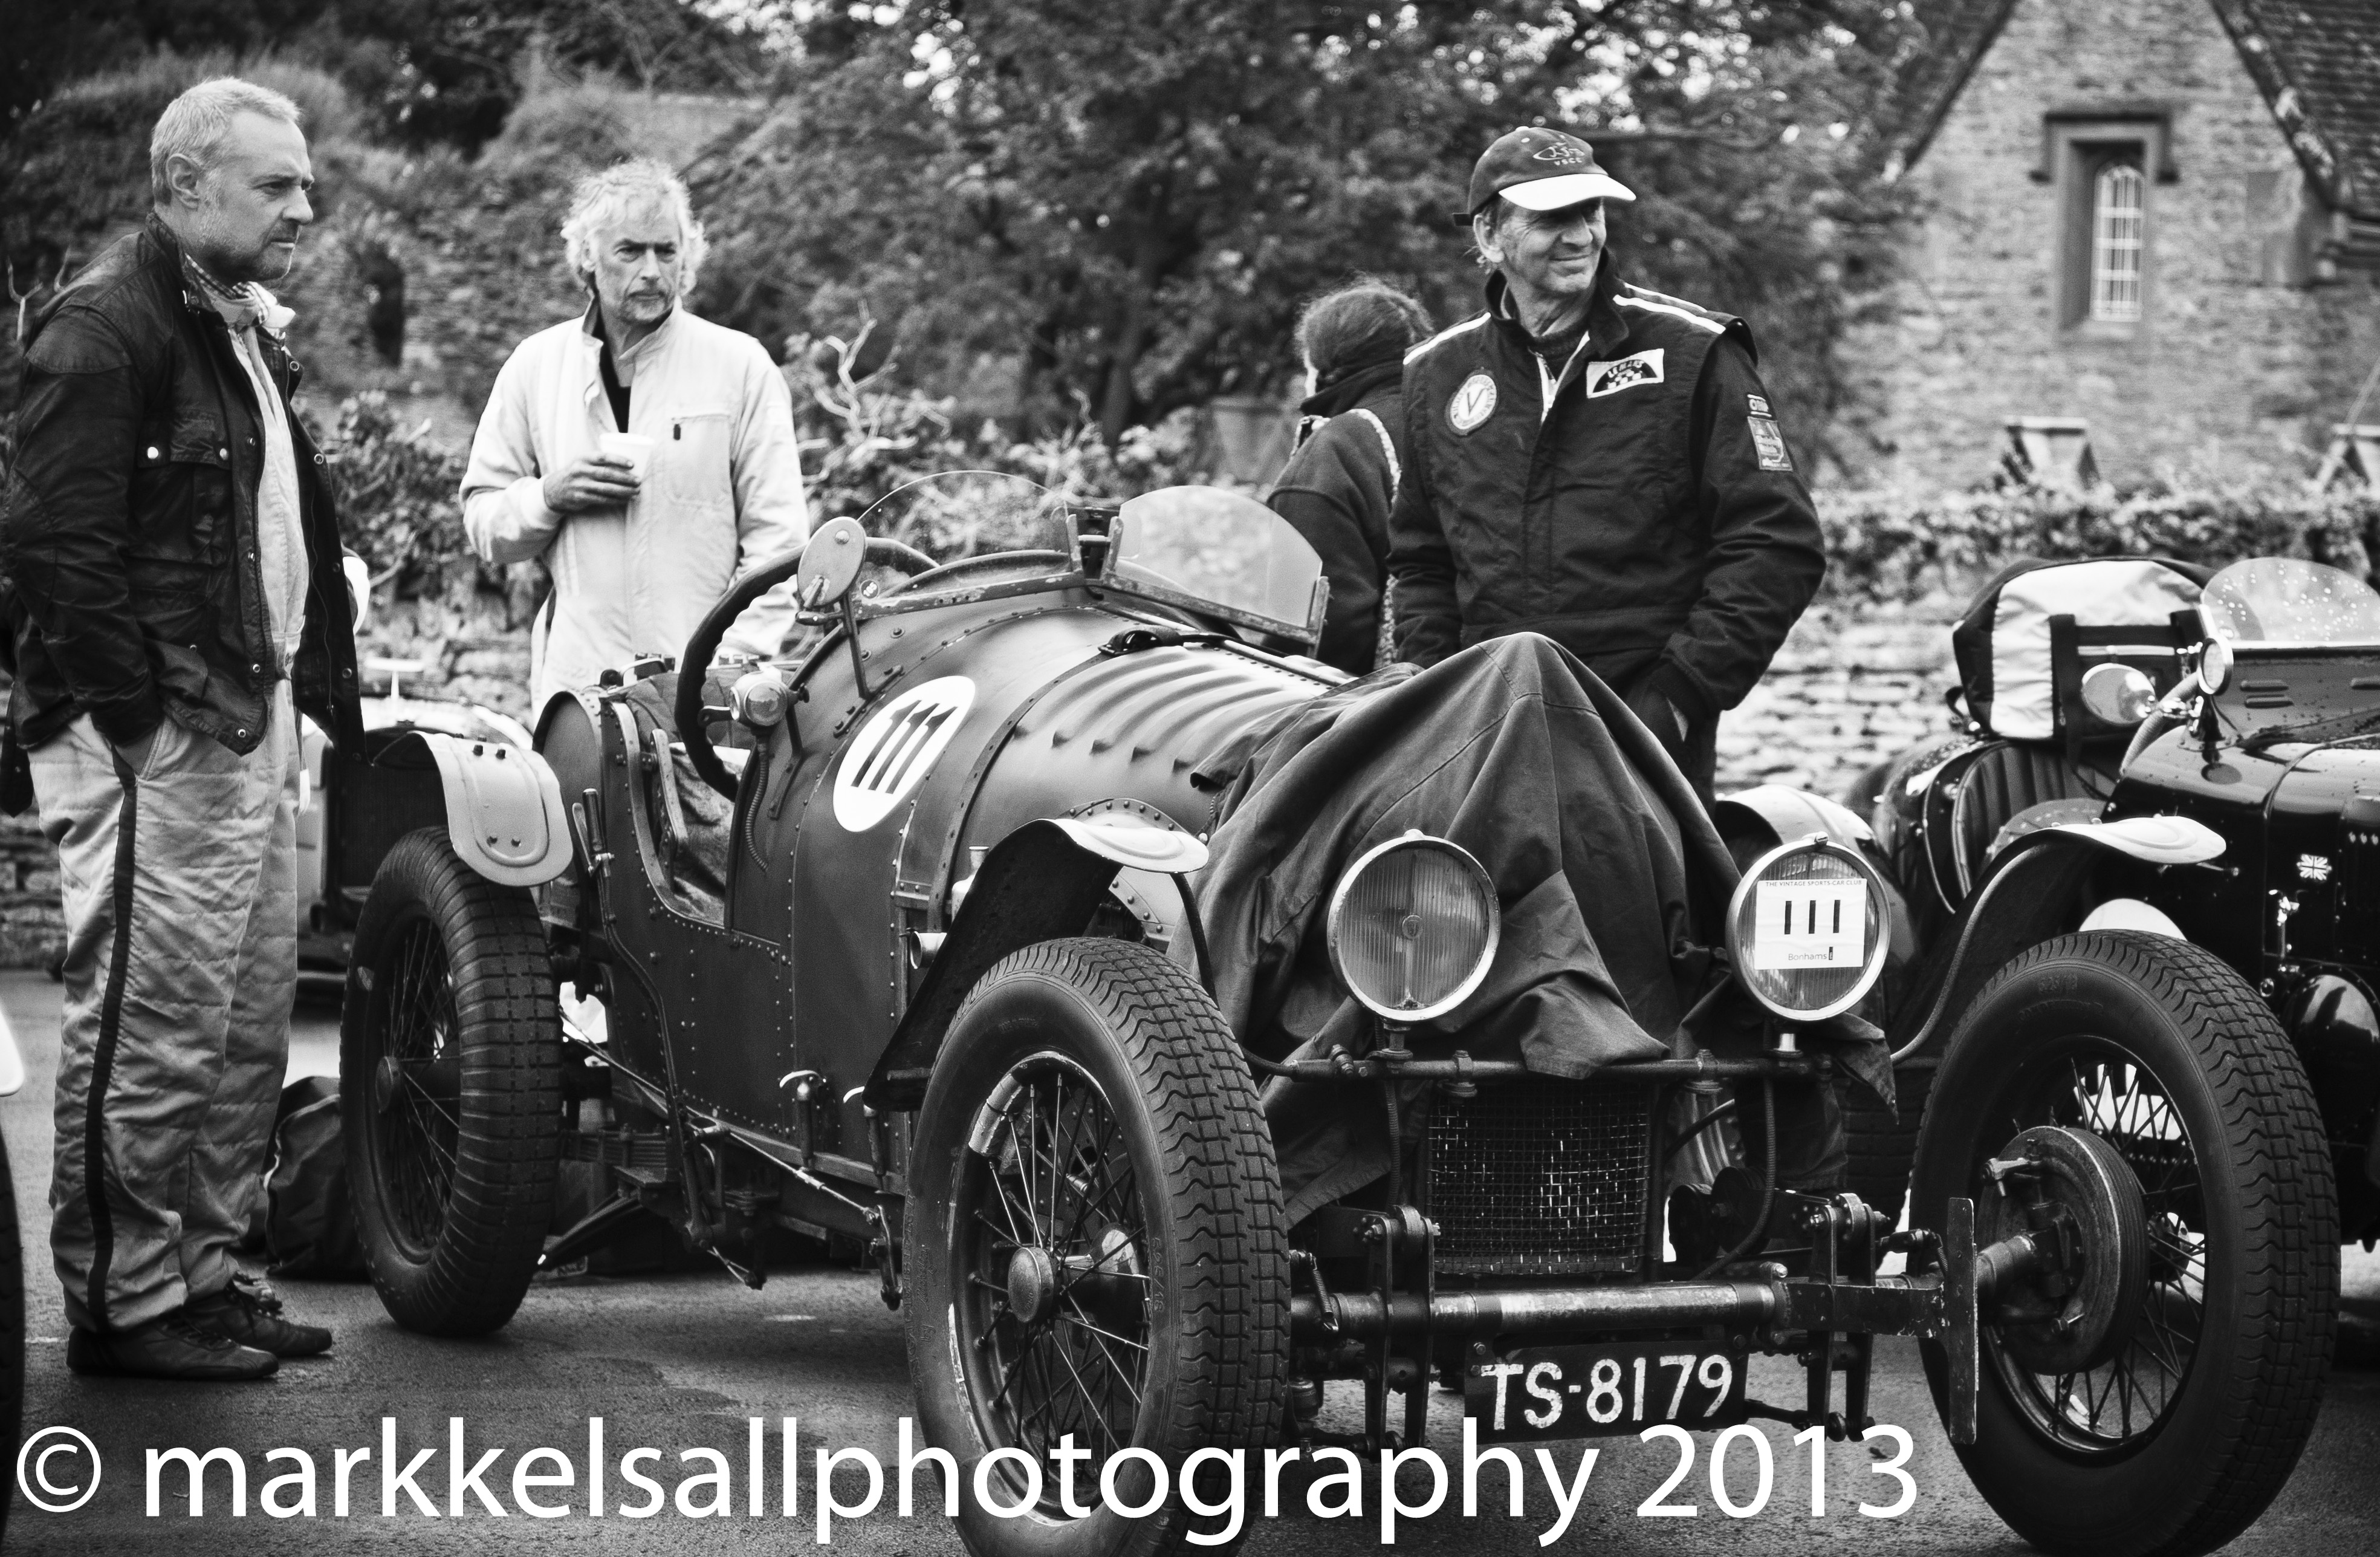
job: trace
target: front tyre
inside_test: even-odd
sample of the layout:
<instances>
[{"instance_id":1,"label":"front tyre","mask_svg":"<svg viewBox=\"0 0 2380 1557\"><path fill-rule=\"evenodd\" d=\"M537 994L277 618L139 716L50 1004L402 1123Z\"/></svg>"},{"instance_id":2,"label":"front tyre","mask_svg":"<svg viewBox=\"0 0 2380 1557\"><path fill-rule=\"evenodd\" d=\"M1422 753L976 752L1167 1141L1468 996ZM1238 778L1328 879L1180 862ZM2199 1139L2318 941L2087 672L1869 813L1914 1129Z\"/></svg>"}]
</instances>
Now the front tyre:
<instances>
[{"instance_id":1,"label":"front tyre","mask_svg":"<svg viewBox=\"0 0 2380 1557\"><path fill-rule=\"evenodd\" d=\"M1182 1551L1194 1526L1176 1482L1161 1508L1129 1520L1100 1502L1101 1467L1123 1449L1150 1451L1174 1478L1196 1449L1257 1449L1270 1442L1282 1416L1288 1358L1289 1275L1283 1207L1271 1144L1245 1060L1211 999L1176 966L1141 945L1087 938L1033 944L992 967L953 1019L916 1123L905 1232L907 1350L925 1435L960 1462L962 1536L977 1557L1104 1557ZM1040 1470L1039 1504L1017 1518L988 1515L974 1495L978 1463L1001 1450L1022 1451ZM1015 1454L1000 1455L986 1474L994 1502L1019 1504L1032 1487ZM1150 1500L1151 1474L1136 1456L1117 1466L1116 1497L1129 1506ZM1065 1513L1054 1453L1072 1438L1072 1495L1088 1518ZM1222 1474L1208 1466L1197 1485L1204 1502L1219 1498Z\"/></svg>"},{"instance_id":2,"label":"front tyre","mask_svg":"<svg viewBox=\"0 0 2380 1557\"><path fill-rule=\"evenodd\" d=\"M347 1172L369 1271L386 1308L402 1327L443 1337L481 1335L506 1323L527 1292L552 1216L563 1105L559 1016L547 943L529 893L487 881L460 861L442 828L408 833L387 855L358 918L342 1021L341 1111Z\"/></svg>"},{"instance_id":3,"label":"front tyre","mask_svg":"<svg viewBox=\"0 0 2380 1557\"><path fill-rule=\"evenodd\" d=\"M2095 1135L2126 1161L2143 1191L2147 1234L2146 1288L2128 1342L2086 1368L2045 1371L2034 1326L1995 1327L1987 1308L1982 1332L1976 1443L1957 1451L1976 1488L2018 1534L2046 1551L2106 1557L2189 1557L2226 1543L2252 1524L2283 1486L2311 1431L2330 1354L2339 1281L2335 1188L2315 1101L2299 1059L2266 1004L2224 962L2188 943L2132 931L2062 936L2020 955L1992 979L1950 1039L1920 1136L1912 1184L1912 1225L1942 1228L1950 1196L1989 1200L1986 1163L2028 1127L2052 1124ZM1945 1398L1947 1356L1932 1342L1923 1351L1938 1405Z\"/></svg>"}]
</instances>

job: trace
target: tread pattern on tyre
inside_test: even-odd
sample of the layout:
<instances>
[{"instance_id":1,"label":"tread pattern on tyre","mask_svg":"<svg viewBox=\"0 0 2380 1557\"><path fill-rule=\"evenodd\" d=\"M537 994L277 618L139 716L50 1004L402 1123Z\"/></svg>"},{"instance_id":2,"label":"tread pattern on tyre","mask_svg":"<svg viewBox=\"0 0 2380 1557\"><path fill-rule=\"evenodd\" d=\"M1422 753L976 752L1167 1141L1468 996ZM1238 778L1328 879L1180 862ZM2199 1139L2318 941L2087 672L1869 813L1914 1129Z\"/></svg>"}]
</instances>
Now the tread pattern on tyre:
<instances>
[{"instance_id":1,"label":"tread pattern on tyre","mask_svg":"<svg viewBox=\"0 0 2380 1557\"><path fill-rule=\"evenodd\" d=\"M449 1337L483 1334L507 1323L526 1294L549 1229L557 1176L562 1103L558 1010L548 944L530 893L480 877L456 856L443 829L422 829L402 838L385 858L358 921L353 957L358 966L375 967L383 943L417 906L443 934L460 1029L462 1077L455 1169L444 1227L429 1260L417 1266L382 1234L366 1202L369 1164L349 1174L369 1271L393 1317L408 1329ZM358 1005L372 998L350 982L342 1061L345 1075L370 1075L361 1054ZM362 1106L369 1090L358 1088L345 1094Z\"/></svg>"},{"instance_id":2,"label":"tread pattern on tyre","mask_svg":"<svg viewBox=\"0 0 2380 1557\"><path fill-rule=\"evenodd\" d=\"M1238 1042L1203 989L1180 967L1140 944L1084 937L1039 943L1013 953L986 973L952 1022L956 1032L988 994L1022 978L1043 978L1090 1010L1119 1040L1166 1154L1167 1185L1142 1185L1144 1199L1165 1194L1177 1241L1170 1255L1179 1271L1179 1324L1188 1343L1175 1357L1174 1412L1157 1452L1176 1454L1225 1441L1254 1449L1276 1442L1285 1405L1289 1358L1289 1264L1284 1205L1264 1115ZM1188 1529L1176 1498L1164 1514L1131 1526L1133 1552L1172 1549Z\"/></svg>"},{"instance_id":3,"label":"tread pattern on tyre","mask_svg":"<svg viewBox=\"0 0 2380 1557\"><path fill-rule=\"evenodd\" d=\"M2203 1348L2193 1365L2226 1367L2224 1399L2245 1409L2228 1413L2217 1459L2198 1487L2171 1489L2177 1502L2196 1494L2202 1501L2157 1549L2170 1557L2210 1551L2238 1536L2265 1508L2286 1481L2312 1430L2332 1355L2339 1270L2335 1186L2318 1108L2298 1055L2265 1002L2224 960L2188 942L2136 931L2095 931L2058 937L2022 952L1997 973L1976 1003L1979 1008L2004 986L2052 962L2078 958L2121 974L2173 1016L2208 1080L2228 1135L2251 1128L2269 1148L2240 1166L2242 1226L2269 1228L2269 1236L2243 1240L2238 1295L2241 1317L2234 1348Z\"/></svg>"},{"instance_id":4,"label":"tread pattern on tyre","mask_svg":"<svg viewBox=\"0 0 2380 1557\"><path fill-rule=\"evenodd\" d=\"M1841 1089L1847 1152L1846 1187L1891 1220L1898 1221L1907 1198L1911 1169L1935 1072L1928 1070L1897 1070L1894 1077L1898 1112L1887 1111L1860 1086L1848 1085Z\"/></svg>"}]
</instances>

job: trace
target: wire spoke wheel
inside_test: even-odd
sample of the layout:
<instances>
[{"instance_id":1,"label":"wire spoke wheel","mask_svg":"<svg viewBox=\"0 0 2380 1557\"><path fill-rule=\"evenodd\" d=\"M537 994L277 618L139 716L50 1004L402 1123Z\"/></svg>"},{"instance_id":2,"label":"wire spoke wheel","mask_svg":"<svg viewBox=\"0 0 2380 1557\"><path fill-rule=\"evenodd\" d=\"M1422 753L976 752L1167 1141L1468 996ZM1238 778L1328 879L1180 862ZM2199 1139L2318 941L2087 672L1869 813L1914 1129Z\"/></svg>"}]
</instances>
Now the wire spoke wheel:
<instances>
[{"instance_id":1,"label":"wire spoke wheel","mask_svg":"<svg viewBox=\"0 0 2380 1557\"><path fill-rule=\"evenodd\" d=\"M371 1149L390 1165L388 1204L393 1230L407 1251L425 1256L443 1229L455 1175L459 1100L434 1097L426 1078L437 1065L457 1064L457 1022L451 973L437 925L417 915L398 931L393 976L382 996L386 1007L374 1033L379 1050L363 1074L370 1078L375 1091L370 1113Z\"/></svg>"},{"instance_id":2,"label":"wire spoke wheel","mask_svg":"<svg viewBox=\"0 0 2380 1557\"><path fill-rule=\"evenodd\" d=\"M1101 1460L1130 1443L1146 1394L1150 1348L1144 1254L1148 1235L1136 1182L1112 1111L1087 1073L1058 1054L1041 1054L1013 1067L979 1111L972 1138L985 1143L965 1165L960 1187L961 1249L967 1295L956 1318L961 1344L980 1352L998 1384L978 1413L987 1443L1016 1446L1043 1460L1069 1436ZM1054 1488L1042 1500L1057 1511Z\"/></svg>"},{"instance_id":3,"label":"wire spoke wheel","mask_svg":"<svg viewBox=\"0 0 2380 1557\"><path fill-rule=\"evenodd\" d=\"M1257 1448L1274 1441L1284 1409L1288 1353L1287 1249L1277 1170L1253 1083L1232 1034L1205 991L1176 966L1143 946L1087 938L1037 943L987 970L950 1025L916 1124L905 1225L905 1320L920 1419L929 1441L955 1455L965 1484L982 1471L995 1503L1031 1515L1002 1518L962 1498L961 1533L977 1557L1138 1557L1189 1550L1189 1536L1219 1527L1190 1515L1175 1489L1160 1503L1147 1454L1175 1473L1198 1448ZM1103 1482L1140 1516L1126 1518L1101 1502Z\"/></svg>"},{"instance_id":4,"label":"wire spoke wheel","mask_svg":"<svg viewBox=\"0 0 2380 1557\"><path fill-rule=\"evenodd\" d=\"M1980 1492L2022 1538L2048 1551L2106 1557L2195 1557L2243 1531L2279 1491L2311 1432L2329 1356L2338 1281L2336 1188L2318 1111L2299 1057L2265 1003L2217 957L2182 941L2138 932L2102 931L2058 938L2015 956L1977 993L1946 1048L1920 1136L1912 1188L1912 1224L1941 1229L1951 1196L1975 1200L1979 1225L2010 1204L1986 1165L2022 1134L2053 1125L2088 1137L2124 1163L2140 1192L2136 1241L2108 1224L2079 1245L2079 1271L2138 1296L2137 1314L2099 1345L2060 1345L2055 1323L2021 1295L1984 1312L1974 1442L1957 1451ZM1948 1356L1939 1342L1923 1348L1937 1402L1947 1401Z\"/></svg>"},{"instance_id":5,"label":"wire spoke wheel","mask_svg":"<svg viewBox=\"0 0 2380 1557\"><path fill-rule=\"evenodd\" d=\"M1987 1328L1983 1344L2015 1401L2047 1439L2081 1454L2119 1452L2158 1429L2180 1398L2204 1334L2207 1282L2208 1237L2198 1151L2163 1082L2137 1057L2107 1039L2086 1034L2011 1079L2007 1115L2010 1137L2033 1124L2057 1124L2085 1130L2112 1145L2139 1179L2144 1199L2151 1259L2140 1320L2118 1355L2090 1369L2053 1373L2032 1372Z\"/></svg>"},{"instance_id":6,"label":"wire spoke wheel","mask_svg":"<svg viewBox=\"0 0 2380 1557\"><path fill-rule=\"evenodd\" d=\"M405 1327L431 1334L478 1335L505 1323L525 1295L552 1215L562 1114L560 1027L548 948L528 893L481 879L456 857L442 828L409 833L388 853L358 918L342 1026L341 1113L348 1175L367 1263L386 1308Z\"/></svg>"}]
</instances>

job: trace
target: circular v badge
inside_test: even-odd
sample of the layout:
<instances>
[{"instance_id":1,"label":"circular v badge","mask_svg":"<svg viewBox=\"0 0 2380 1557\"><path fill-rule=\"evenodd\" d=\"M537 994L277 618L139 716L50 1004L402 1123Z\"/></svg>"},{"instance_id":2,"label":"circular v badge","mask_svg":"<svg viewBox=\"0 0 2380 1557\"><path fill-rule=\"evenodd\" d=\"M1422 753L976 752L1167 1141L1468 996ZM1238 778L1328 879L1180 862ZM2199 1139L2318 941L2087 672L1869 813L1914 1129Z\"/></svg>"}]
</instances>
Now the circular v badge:
<instances>
[{"instance_id":1,"label":"circular v badge","mask_svg":"<svg viewBox=\"0 0 2380 1557\"><path fill-rule=\"evenodd\" d=\"M1497 401L1497 389L1493 378L1483 370L1474 373L1463 382L1448 403L1447 415L1451 426L1457 434L1467 434L1487 420L1493 411Z\"/></svg>"}]
</instances>

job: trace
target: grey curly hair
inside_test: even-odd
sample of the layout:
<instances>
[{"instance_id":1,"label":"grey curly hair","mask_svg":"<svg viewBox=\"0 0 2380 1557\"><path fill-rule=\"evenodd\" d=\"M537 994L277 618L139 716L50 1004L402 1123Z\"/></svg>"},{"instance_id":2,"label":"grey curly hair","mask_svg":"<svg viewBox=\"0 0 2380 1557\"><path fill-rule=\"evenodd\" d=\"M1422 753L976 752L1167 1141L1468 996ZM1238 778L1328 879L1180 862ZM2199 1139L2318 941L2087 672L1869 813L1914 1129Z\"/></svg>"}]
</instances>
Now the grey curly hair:
<instances>
[{"instance_id":1,"label":"grey curly hair","mask_svg":"<svg viewBox=\"0 0 2380 1557\"><path fill-rule=\"evenodd\" d=\"M161 206L172 198L166 169L170 159L178 155L189 160L202 172L211 170L228 136L233 119L240 113L252 113L297 126L301 121L298 106L284 94L237 78L223 77L203 81L186 90L166 107L154 127L149 150L152 201Z\"/></svg>"},{"instance_id":2,"label":"grey curly hair","mask_svg":"<svg viewBox=\"0 0 2380 1557\"><path fill-rule=\"evenodd\" d=\"M686 291L692 291L707 249L703 226L693 215L687 186L664 164L653 158L634 158L581 177L574 187L570 210L561 227L567 264L583 278L593 273L597 240L603 227L631 206L653 200L665 203L674 213L680 231L681 286Z\"/></svg>"}]
</instances>

